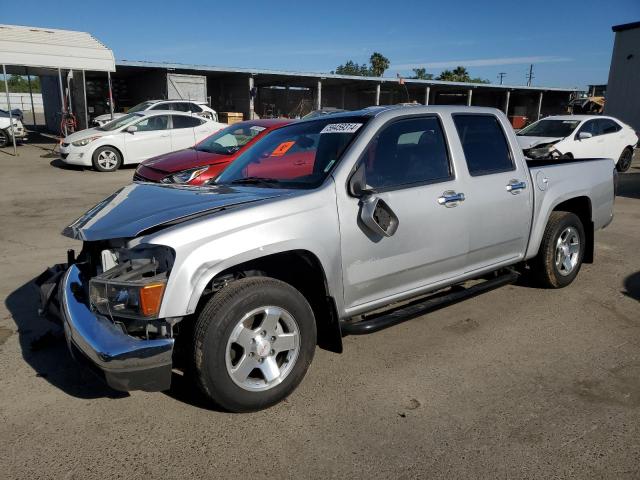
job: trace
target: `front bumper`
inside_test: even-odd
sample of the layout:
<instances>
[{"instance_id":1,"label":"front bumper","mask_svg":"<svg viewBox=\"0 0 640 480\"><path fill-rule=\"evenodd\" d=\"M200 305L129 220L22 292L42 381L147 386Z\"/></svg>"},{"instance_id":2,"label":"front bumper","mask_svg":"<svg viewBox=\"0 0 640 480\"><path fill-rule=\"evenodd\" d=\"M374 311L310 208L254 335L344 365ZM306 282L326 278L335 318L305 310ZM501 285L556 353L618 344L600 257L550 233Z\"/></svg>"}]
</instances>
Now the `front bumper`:
<instances>
[{"instance_id":1,"label":"front bumper","mask_svg":"<svg viewBox=\"0 0 640 480\"><path fill-rule=\"evenodd\" d=\"M71 145L65 146L61 144L60 151L61 160L67 164L83 166L92 166L91 155L84 151L80 151L79 152L77 148L73 148Z\"/></svg>"},{"instance_id":2,"label":"front bumper","mask_svg":"<svg viewBox=\"0 0 640 480\"><path fill-rule=\"evenodd\" d=\"M82 283L82 273L76 265L72 265L66 272L60 285L59 297L66 340L73 358L86 364L100 376L112 388L122 391L140 390L147 391L160 391L170 388L172 369L173 338L145 340L132 337L125 333L122 328L107 318L92 312L81 298L84 291Z\"/></svg>"}]
</instances>

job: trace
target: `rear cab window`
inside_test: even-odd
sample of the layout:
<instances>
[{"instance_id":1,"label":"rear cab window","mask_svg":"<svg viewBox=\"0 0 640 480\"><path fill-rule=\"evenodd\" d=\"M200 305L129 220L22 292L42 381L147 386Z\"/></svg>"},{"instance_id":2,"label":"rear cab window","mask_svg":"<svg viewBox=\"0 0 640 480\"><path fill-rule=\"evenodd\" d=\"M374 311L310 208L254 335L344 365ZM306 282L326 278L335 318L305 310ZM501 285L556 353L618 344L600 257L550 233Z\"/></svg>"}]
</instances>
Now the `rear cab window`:
<instances>
[{"instance_id":1,"label":"rear cab window","mask_svg":"<svg viewBox=\"0 0 640 480\"><path fill-rule=\"evenodd\" d=\"M515 170L514 160L503 129L495 115L487 114L453 114L453 119L463 150L470 175L475 176L488 175Z\"/></svg>"}]
</instances>

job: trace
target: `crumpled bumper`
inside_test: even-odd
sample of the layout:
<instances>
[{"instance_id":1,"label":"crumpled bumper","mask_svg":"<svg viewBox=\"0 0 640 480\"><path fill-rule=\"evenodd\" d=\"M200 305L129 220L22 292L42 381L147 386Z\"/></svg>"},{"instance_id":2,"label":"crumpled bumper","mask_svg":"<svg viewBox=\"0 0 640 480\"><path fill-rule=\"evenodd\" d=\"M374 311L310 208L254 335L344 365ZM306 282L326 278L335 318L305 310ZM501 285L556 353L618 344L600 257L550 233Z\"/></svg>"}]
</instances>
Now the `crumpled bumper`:
<instances>
[{"instance_id":1,"label":"crumpled bumper","mask_svg":"<svg viewBox=\"0 0 640 480\"><path fill-rule=\"evenodd\" d=\"M60 285L59 298L66 340L72 355L77 361L84 363L97 373L112 388L122 391L140 390L147 391L158 391L167 390L171 385L173 339L161 339L145 340L132 337L125 333L122 328L107 318L92 312L82 300L82 275L77 265L72 265L66 272Z\"/></svg>"}]
</instances>

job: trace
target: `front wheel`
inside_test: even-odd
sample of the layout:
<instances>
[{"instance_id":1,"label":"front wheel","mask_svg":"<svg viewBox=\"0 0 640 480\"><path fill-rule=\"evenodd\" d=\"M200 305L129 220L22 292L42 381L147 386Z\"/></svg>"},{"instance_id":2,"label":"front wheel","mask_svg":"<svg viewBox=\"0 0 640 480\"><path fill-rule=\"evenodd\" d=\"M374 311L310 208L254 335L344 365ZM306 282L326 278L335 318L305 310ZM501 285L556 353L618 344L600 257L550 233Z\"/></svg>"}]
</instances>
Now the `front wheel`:
<instances>
[{"instance_id":1,"label":"front wheel","mask_svg":"<svg viewBox=\"0 0 640 480\"><path fill-rule=\"evenodd\" d=\"M232 282L212 297L198 316L194 331L193 363L196 382L205 395L224 409L234 412L254 411L266 408L279 402L288 396L301 382L314 355L316 343L316 327L313 312L305 298L300 292L288 284L269 277L252 277Z\"/></svg>"},{"instance_id":2,"label":"front wheel","mask_svg":"<svg viewBox=\"0 0 640 480\"><path fill-rule=\"evenodd\" d=\"M630 167L632 162L633 156L633 149L627 147L622 153L619 158L618 162L616 164L616 169L620 172L626 172Z\"/></svg>"},{"instance_id":3,"label":"front wheel","mask_svg":"<svg viewBox=\"0 0 640 480\"><path fill-rule=\"evenodd\" d=\"M541 286L548 288L562 288L572 283L579 271L583 260L586 239L582 222L578 216L569 212L555 211L551 214L545 230L538 254L532 263L532 272Z\"/></svg>"},{"instance_id":4,"label":"front wheel","mask_svg":"<svg viewBox=\"0 0 640 480\"><path fill-rule=\"evenodd\" d=\"M122 156L118 150L109 146L104 146L95 150L92 157L92 162L93 166L97 171L104 172L112 172L118 169L122 162Z\"/></svg>"}]
</instances>

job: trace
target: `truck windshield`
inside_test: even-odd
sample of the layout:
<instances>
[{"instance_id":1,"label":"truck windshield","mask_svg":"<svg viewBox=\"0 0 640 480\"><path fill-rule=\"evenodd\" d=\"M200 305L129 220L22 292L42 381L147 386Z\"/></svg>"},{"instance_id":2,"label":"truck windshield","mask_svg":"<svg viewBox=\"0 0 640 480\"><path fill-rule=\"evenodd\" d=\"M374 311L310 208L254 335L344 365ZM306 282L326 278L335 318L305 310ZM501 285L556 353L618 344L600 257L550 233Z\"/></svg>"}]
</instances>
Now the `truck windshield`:
<instances>
[{"instance_id":1,"label":"truck windshield","mask_svg":"<svg viewBox=\"0 0 640 480\"><path fill-rule=\"evenodd\" d=\"M526 127L518 132L517 135L522 136L547 137L567 137L576 129L580 122L579 120L541 120Z\"/></svg>"},{"instance_id":2,"label":"truck windshield","mask_svg":"<svg viewBox=\"0 0 640 480\"><path fill-rule=\"evenodd\" d=\"M195 146L195 150L211 153L226 155L230 155L236 152L258 135L265 130L265 127L256 125L248 125L233 125L218 132L204 140Z\"/></svg>"},{"instance_id":3,"label":"truck windshield","mask_svg":"<svg viewBox=\"0 0 640 480\"><path fill-rule=\"evenodd\" d=\"M343 116L294 123L274 130L268 133L245 152L215 180L215 184L244 184L268 188L316 188L321 184L338 162L346 149L363 129L369 118L364 116Z\"/></svg>"}]
</instances>

